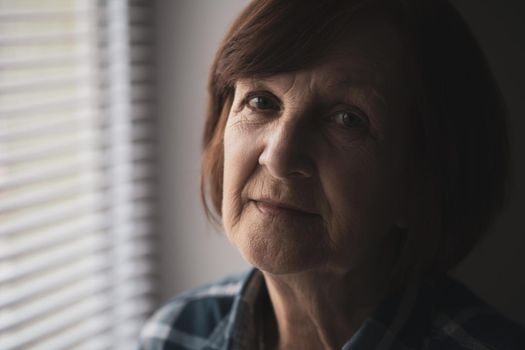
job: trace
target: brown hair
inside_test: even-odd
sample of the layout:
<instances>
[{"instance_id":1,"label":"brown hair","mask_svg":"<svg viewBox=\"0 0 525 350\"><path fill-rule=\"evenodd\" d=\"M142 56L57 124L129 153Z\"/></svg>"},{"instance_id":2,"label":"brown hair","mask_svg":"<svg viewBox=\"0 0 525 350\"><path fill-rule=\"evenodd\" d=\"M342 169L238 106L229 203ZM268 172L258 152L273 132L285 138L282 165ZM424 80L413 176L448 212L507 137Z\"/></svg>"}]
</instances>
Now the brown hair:
<instances>
[{"instance_id":1,"label":"brown hair","mask_svg":"<svg viewBox=\"0 0 525 350\"><path fill-rule=\"evenodd\" d=\"M414 110L411 123L414 180L421 185L414 187L419 195L416 215L423 224L422 232L408 233L407 242L408 250L421 250L419 259L412 257L412 264L420 264L425 255L432 270L445 271L455 266L467 254L483 235L503 202L507 180L509 151L508 147L505 106L482 51L459 13L445 0L330 0L316 1L294 0L255 0L250 3L233 24L218 49L209 77L209 103L204 132L201 189L201 194L207 216L219 222L221 211L223 175L223 137L226 120L232 103L236 79L247 77L261 77L308 68L314 64L335 44L341 39L356 13L364 8L381 11L389 16L405 37L415 64Z\"/></svg>"}]
</instances>

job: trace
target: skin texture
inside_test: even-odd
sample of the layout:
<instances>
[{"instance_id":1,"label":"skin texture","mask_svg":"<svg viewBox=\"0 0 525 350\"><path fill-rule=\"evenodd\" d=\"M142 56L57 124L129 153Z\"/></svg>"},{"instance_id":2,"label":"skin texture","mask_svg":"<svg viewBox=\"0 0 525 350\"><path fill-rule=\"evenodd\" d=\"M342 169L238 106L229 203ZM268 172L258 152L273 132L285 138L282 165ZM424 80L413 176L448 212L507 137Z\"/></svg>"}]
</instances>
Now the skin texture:
<instances>
[{"instance_id":1,"label":"skin texture","mask_svg":"<svg viewBox=\"0 0 525 350\"><path fill-rule=\"evenodd\" d=\"M224 138L224 164L223 223L229 239L240 251L244 258L263 272L267 285L272 307L265 316L267 344L274 348L291 349L339 349L352 335L385 295L391 271L396 262L401 242L397 232L406 225L408 182L405 169L406 126L409 101L405 80L403 50L399 34L383 17L375 15L360 15L352 24L346 39L334 48L323 61L310 69L263 78L242 79L236 82L234 101L227 120Z\"/></svg>"}]
</instances>

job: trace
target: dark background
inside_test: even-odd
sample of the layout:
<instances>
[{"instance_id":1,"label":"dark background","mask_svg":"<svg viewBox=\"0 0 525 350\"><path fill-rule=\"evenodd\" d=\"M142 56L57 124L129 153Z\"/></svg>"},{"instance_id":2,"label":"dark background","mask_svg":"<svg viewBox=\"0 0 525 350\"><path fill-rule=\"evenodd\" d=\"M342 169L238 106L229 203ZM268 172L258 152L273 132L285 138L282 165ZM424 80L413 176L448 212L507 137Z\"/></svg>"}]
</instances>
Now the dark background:
<instances>
[{"instance_id":1,"label":"dark background","mask_svg":"<svg viewBox=\"0 0 525 350\"><path fill-rule=\"evenodd\" d=\"M510 316L525 325L525 227L523 223L525 218L525 108L524 104L525 64L525 1L496 1L454 0L453 2L466 19L485 52L506 101L510 113L509 132L512 150L512 181L506 209L496 222L489 235L457 271L457 275L486 299Z\"/></svg>"}]
</instances>

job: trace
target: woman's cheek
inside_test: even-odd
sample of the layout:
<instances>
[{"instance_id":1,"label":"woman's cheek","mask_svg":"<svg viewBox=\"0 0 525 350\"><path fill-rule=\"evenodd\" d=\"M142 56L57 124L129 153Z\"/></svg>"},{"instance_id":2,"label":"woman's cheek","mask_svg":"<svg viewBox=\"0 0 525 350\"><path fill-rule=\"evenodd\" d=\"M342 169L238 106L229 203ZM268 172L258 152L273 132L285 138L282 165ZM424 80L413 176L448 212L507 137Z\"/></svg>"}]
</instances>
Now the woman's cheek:
<instances>
[{"instance_id":1,"label":"woman's cheek","mask_svg":"<svg viewBox=\"0 0 525 350\"><path fill-rule=\"evenodd\" d=\"M332 233L345 235L345 232L359 232L363 230L363 218L375 215L372 204L377 198L378 194L377 161L369 147L361 146L338 149L331 148L330 152L325 152L321 163L318 167L324 195L328 204L330 214L333 219ZM337 236L331 239L338 240Z\"/></svg>"},{"instance_id":2,"label":"woman's cheek","mask_svg":"<svg viewBox=\"0 0 525 350\"><path fill-rule=\"evenodd\" d=\"M239 124L227 124L225 131L224 142L224 177L222 210L225 227L227 229L237 224L240 219L244 205L242 195L245 187L258 162L256 151L256 146L254 140L254 136Z\"/></svg>"}]
</instances>

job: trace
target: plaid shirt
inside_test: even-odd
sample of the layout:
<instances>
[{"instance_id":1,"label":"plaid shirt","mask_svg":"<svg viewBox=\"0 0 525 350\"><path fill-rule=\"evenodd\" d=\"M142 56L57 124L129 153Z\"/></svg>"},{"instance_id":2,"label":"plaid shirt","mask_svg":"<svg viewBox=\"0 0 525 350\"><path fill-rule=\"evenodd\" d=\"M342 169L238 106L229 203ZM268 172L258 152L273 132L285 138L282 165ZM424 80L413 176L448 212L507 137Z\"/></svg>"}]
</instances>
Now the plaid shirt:
<instances>
[{"instance_id":1,"label":"plaid shirt","mask_svg":"<svg viewBox=\"0 0 525 350\"><path fill-rule=\"evenodd\" d=\"M376 311L346 343L341 350L462 350L466 349L487 350L525 350L525 332L523 328L499 315L465 287L446 276L437 284L420 283L409 286L401 293L389 297L380 305ZM214 284L203 287L181 295L166 304L153 315L142 331L139 350L193 350L258 349L255 307L260 292L265 286L262 274L254 269L248 273L228 278Z\"/></svg>"}]
</instances>

